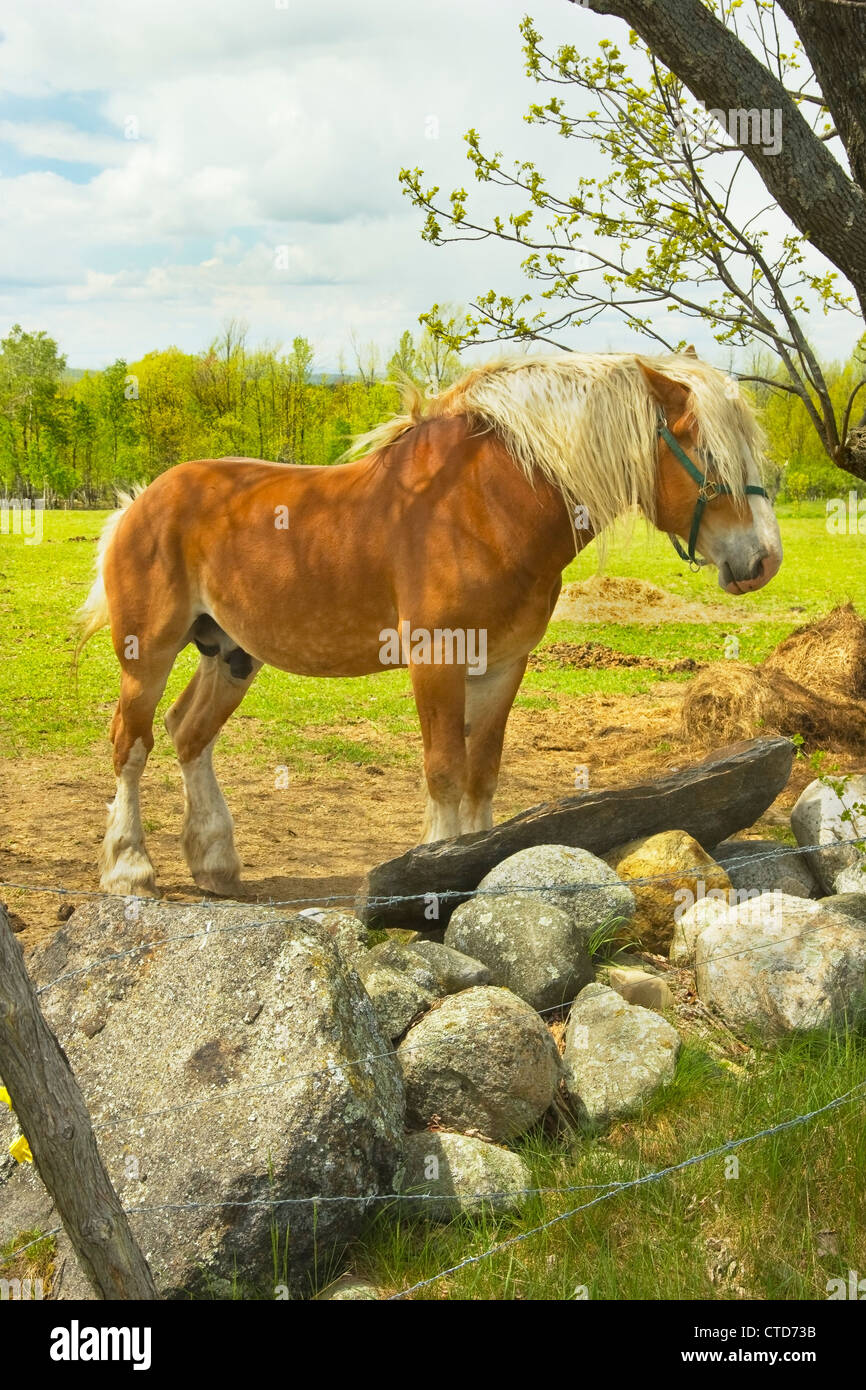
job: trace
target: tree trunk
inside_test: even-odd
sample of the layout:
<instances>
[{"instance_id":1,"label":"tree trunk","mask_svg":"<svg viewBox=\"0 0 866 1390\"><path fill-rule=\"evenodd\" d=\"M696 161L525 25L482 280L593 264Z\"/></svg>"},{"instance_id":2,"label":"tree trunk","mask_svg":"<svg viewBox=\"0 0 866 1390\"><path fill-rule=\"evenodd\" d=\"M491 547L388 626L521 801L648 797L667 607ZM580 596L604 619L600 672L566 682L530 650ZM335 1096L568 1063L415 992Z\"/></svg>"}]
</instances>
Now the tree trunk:
<instances>
[{"instance_id":1,"label":"tree trunk","mask_svg":"<svg viewBox=\"0 0 866 1390\"><path fill-rule=\"evenodd\" d=\"M618 16L634 28L653 53L670 69L708 110L780 110L783 136L779 153L767 152L761 144L747 143L741 148L774 198L804 236L851 281L866 320L866 192L849 175L825 143L816 136L780 81L700 0L580 0L594 12ZM798 29L803 22L802 38L829 106L842 123L841 135L849 140L855 177L866 162L861 142L866 116L866 7L818 3L814 0L786 0L784 8ZM844 16L846 37L839 39L834 30ZM844 95L829 99L829 88ZM805 11L815 11L806 25Z\"/></svg>"},{"instance_id":2,"label":"tree trunk","mask_svg":"<svg viewBox=\"0 0 866 1390\"><path fill-rule=\"evenodd\" d=\"M0 1070L40 1176L55 1203L80 1264L97 1294L103 1299L152 1301L159 1298L149 1267L132 1234L126 1216L99 1154L86 1105L65 1054L41 1013L18 943L14 939L5 909L0 904Z\"/></svg>"}]
</instances>

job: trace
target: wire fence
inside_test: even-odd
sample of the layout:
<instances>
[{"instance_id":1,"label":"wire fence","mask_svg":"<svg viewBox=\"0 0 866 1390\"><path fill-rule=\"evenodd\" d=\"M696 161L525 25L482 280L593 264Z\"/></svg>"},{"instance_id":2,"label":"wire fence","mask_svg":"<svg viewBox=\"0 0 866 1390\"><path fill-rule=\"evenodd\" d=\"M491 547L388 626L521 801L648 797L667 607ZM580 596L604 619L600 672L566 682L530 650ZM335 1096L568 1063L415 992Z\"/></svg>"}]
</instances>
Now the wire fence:
<instances>
[{"instance_id":1,"label":"wire fence","mask_svg":"<svg viewBox=\"0 0 866 1390\"><path fill-rule=\"evenodd\" d=\"M301 1071L281 1075L266 1081L228 1089L220 1088L183 1104L118 1116L93 1123L96 1131L123 1126L132 1127L147 1121L180 1114L209 1104L222 1105L238 1096L259 1094L331 1074L343 1069L368 1067L372 1064L419 1051L434 1044L404 1044ZM68 980L90 975L95 970L127 958L186 942L206 939L224 934L243 935L252 930L282 930L279 919L246 921L228 926L215 926L209 923L203 929L150 939L126 950L97 958L85 965L62 973L36 990L38 996ZM773 939L712 956L713 963L736 956L744 956L777 948L787 942L834 927L836 923L829 921L806 926L804 930L787 937ZM783 855L834 850L840 845L855 845L863 843L862 837L825 846L781 847L757 856L743 857L746 865L756 860L777 859ZM636 885L685 878L708 870L706 865L696 865L671 873L621 881ZM557 894L579 893L598 888L610 888L611 880L556 886L554 890ZM527 886L481 890L494 896L532 891L550 893L551 887ZM168 905L180 909L202 906L238 909L239 904L222 902L201 904L174 902ZM563 1014L575 1001L571 999L538 1012L543 1015ZM310 899L265 904L271 908L280 908ZM87 897L111 898L116 895L91 893ZM415 901L418 895L406 895L405 901ZM154 903L152 897L134 901Z\"/></svg>"},{"instance_id":2,"label":"wire fence","mask_svg":"<svg viewBox=\"0 0 866 1390\"><path fill-rule=\"evenodd\" d=\"M624 1181L521 1188L466 1194L392 1192L383 1194L332 1194L285 1198L129 1205L123 1209L129 1216L198 1210L258 1208L274 1209L302 1205L361 1203L366 1207L400 1202L482 1204L488 1205L530 1197L565 1196L581 1191L594 1191L599 1194L594 1198L488 1247L484 1252L472 1255L388 1296L387 1301L402 1300L468 1267L476 1265L545 1231L626 1192L639 1189L763 1139L772 1137L813 1121L843 1106L866 1098L865 1080L822 1106L746 1135L735 1138L679 1162ZM0 1263L9 1262L62 1231L62 1226L56 1226L16 1249L14 1254L0 1258Z\"/></svg>"},{"instance_id":3,"label":"wire fence","mask_svg":"<svg viewBox=\"0 0 866 1390\"><path fill-rule=\"evenodd\" d=\"M146 896L113 894L100 890L75 889L64 886L1 880L0 889L84 899L117 899L126 903L159 903L160 907L187 909L193 906L206 906L217 911L248 905L263 908L302 907L314 905L330 907L340 903L356 904L359 892L287 899L257 899L253 902L207 898L179 900ZM612 879L567 884L541 885L534 883L464 889L429 889L409 894L364 895L365 910L371 912L402 904L427 902L431 898L447 902L456 899L465 900L480 896L519 893L579 892L611 887ZM790 856L801 857L813 853L828 853L850 846L863 846L866 842L866 835L829 842L792 846L781 844L759 854L726 855L723 863L749 865ZM699 879L715 866L705 863L679 867L659 874L618 878L625 885L643 886L692 878ZM737 842L747 847L750 841Z\"/></svg>"},{"instance_id":4,"label":"wire fence","mask_svg":"<svg viewBox=\"0 0 866 1390\"><path fill-rule=\"evenodd\" d=\"M794 1117L663 1168L626 1181L587 1183L454 1195L441 1192L394 1192L367 1194L320 1194L285 1198L145 1204L132 1205L124 1209L129 1216L226 1208L287 1208L325 1204L361 1204L365 1209L395 1203L449 1202L493 1204L532 1197L560 1197L589 1190L598 1193L594 1198L467 1258L389 1296L391 1300L406 1298L465 1268L489 1258L626 1191L640 1188L746 1145L812 1121L866 1095L866 1080L817 1109ZM403 1055L425 1046L404 1044L226 1091L224 1087L183 1104L113 1117L93 1125L96 1132L121 1125L132 1126L215 1102L223 1106L230 1098L267 1091ZM284 923L274 918L220 926L208 921L205 929L152 938L120 952L113 952L60 974L37 989L38 994L116 962L180 943L221 935L242 935L254 930L280 930ZM333 895L253 902L158 900L160 907L182 910L204 907L218 915L221 910L329 908L356 901L356 895ZM519 894L567 895L609 888L616 882L610 878L593 882L547 885L530 884L435 892L431 895L440 900ZM864 846L865 836L822 844L775 847L758 855L748 853L748 840L740 857L727 856L722 867L736 862L743 868L766 861ZM0 889L83 899L113 899L126 904L153 904L155 899L49 885L1 881ZM637 887L701 879L713 866L703 863L655 875L618 879L627 886ZM726 953L736 957L771 948L834 924L817 922L791 937L775 939ZM365 899L369 909L430 900L431 892ZM0 1258L0 1265L6 1264L63 1230L59 1225ZM536 1012L562 1015L575 1000ZM728 957L713 955L714 962Z\"/></svg>"}]
</instances>

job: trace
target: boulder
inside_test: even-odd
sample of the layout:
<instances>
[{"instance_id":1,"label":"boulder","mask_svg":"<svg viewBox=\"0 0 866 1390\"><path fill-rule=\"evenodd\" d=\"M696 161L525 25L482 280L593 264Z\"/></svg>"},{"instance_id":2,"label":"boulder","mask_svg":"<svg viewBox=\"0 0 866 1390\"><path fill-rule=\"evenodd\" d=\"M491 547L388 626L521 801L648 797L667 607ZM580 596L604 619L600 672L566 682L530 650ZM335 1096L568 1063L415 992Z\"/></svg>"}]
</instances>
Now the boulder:
<instances>
[{"instance_id":1,"label":"boulder","mask_svg":"<svg viewBox=\"0 0 866 1390\"><path fill-rule=\"evenodd\" d=\"M847 777L841 799L835 790L819 779L810 783L801 794L791 813L791 825L799 845L819 845L826 848L806 852L805 856L824 894L853 893L866 892L866 851L863 846L843 843L860 836L866 836L866 814L856 808L866 805L866 774Z\"/></svg>"},{"instance_id":2,"label":"boulder","mask_svg":"<svg viewBox=\"0 0 866 1390\"><path fill-rule=\"evenodd\" d=\"M355 964L374 1006L382 1030L389 1039L396 1041L440 996L476 985L490 983L490 973L484 965L439 942L415 940L405 943L390 938L369 949Z\"/></svg>"},{"instance_id":3,"label":"boulder","mask_svg":"<svg viewBox=\"0 0 866 1390\"><path fill-rule=\"evenodd\" d=\"M547 903L537 894L505 894L501 896L481 895L461 905L453 915L446 931L446 943L485 962L493 984L508 988L538 1010L552 1009L573 999L579 990L593 978L593 967L587 950L585 933L578 928L572 915Z\"/></svg>"},{"instance_id":4,"label":"boulder","mask_svg":"<svg viewBox=\"0 0 866 1390\"><path fill-rule=\"evenodd\" d=\"M364 1218L364 1201L306 1201L314 1197L372 1197L389 1191L402 1152L404 1106L400 1071L357 975L346 967L331 936L315 921L250 904L137 902L132 915L122 900L105 898L81 906L48 944L33 951L28 961L44 1013L70 1060L89 1107L107 1171L124 1205L134 1209L130 1222L163 1296L229 1286L235 1275L253 1289L273 1287L273 1239L276 1232L287 1261L287 1283L294 1293L306 1292L315 1261L357 1235ZM21 1204L11 1200L19 1187L40 1184L29 1166L8 1172L0 1196L0 1243L16 1235ZM43 1212L31 1214L42 1230L58 1224L46 1194Z\"/></svg>"},{"instance_id":5,"label":"boulder","mask_svg":"<svg viewBox=\"0 0 866 1390\"><path fill-rule=\"evenodd\" d=\"M811 900L771 893L738 904L702 931L696 941L696 979L699 998L712 1007L732 1026L753 1029L765 1040L785 1034L844 1025L862 1012L866 956L866 925Z\"/></svg>"},{"instance_id":6,"label":"boulder","mask_svg":"<svg viewBox=\"0 0 866 1390\"><path fill-rule=\"evenodd\" d=\"M473 988L447 998L411 1028L397 1051L407 1095L407 1121L411 1127L422 1128L433 1122L496 1142L509 1141L530 1128L545 1113L553 1099L560 1073L559 1056L551 1034L532 1007L505 989L490 986Z\"/></svg>"},{"instance_id":7,"label":"boulder","mask_svg":"<svg viewBox=\"0 0 866 1390\"><path fill-rule=\"evenodd\" d=\"M397 1042L413 1024L434 1004L437 994L420 987L407 973L385 966L372 966L361 979L373 1006L379 1028L390 1043Z\"/></svg>"},{"instance_id":8,"label":"boulder","mask_svg":"<svg viewBox=\"0 0 866 1390\"><path fill-rule=\"evenodd\" d=\"M436 998L438 991L437 977L430 965L416 950L417 943L405 944L391 940L387 940L376 944L365 952L358 961L356 967L360 976L363 981L375 970L388 969L404 974L422 989L431 993Z\"/></svg>"},{"instance_id":9,"label":"boulder","mask_svg":"<svg viewBox=\"0 0 866 1390\"><path fill-rule=\"evenodd\" d=\"M673 1080L680 1043L679 1035L673 1027L652 1010L629 1004L616 990L595 982L584 989L573 1006L566 1031L563 1064L565 1086L580 1116L595 1124L605 1124L635 1114L659 1088Z\"/></svg>"},{"instance_id":10,"label":"boulder","mask_svg":"<svg viewBox=\"0 0 866 1390\"><path fill-rule=\"evenodd\" d=\"M674 998L665 981L658 976L639 969L610 966L605 972L606 978L601 982L607 984L624 998L628 1003L651 1009L657 1012L663 1012L673 1007Z\"/></svg>"},{"instance_id":11,"label":"boulder","mask_svg":"<svg viewBox=\"0 0 866 1390\"><path fill-rule=\"evenodd\" d=\"M695 950L698 937L710 924L726 918L731 904L722 896L718 897L701 897L692 906L687 908L676 917L673 936L669 952L669 962L680 967L694 967Z\"/></svg>"},{"instance_id":12,"label":"boulder","mask_svg":"<svg viewBox=\"0 0 866 1390\"><path fill-rule=\"evenodd\" d=\"M445 943L428 940L413 943L411 950L425 962L435 977L440 994L450 994L475 986L491 983L491 972L480 959L476 959Z\"/></svg>"},{"instance_id":13,"label":"boulder","mask_svg":"<svg viewBox=\"0 0 866 1390\"><path fill-rule=\"evenodd\" d=\"M409 948L387 940L378 944L366 952L356 963L355 967L372 1002L381 1031L392 1042L397 1041L416 1020L429 1009L439 995L436 978L423 960L413 954Z\"/></svg>"},{"instance_id":14,"label":"boulder","mask_svg":"<svg viewBox=\"0 0 866 1390\"><path fill-rule=\"evenodd\" d=\"M819 904L826 909L840 913L866 923L866 893L842 893L824 897L818 899Z\"/></svg>"},{"instance_id":15,"label":"boulder","mask_svg":"<svg viewBox=\"0 0 866 1390\"><path fill-rule=\"evenodd\" d=\"M525 1189L531 1187L531 1173L521 1157L510 1150L468 1135L444 1131L424 1131L406 1135L403 1169L395 1177L395 1189L405 1194L418 1194L418 1201L406 1200L407 1213L439 1221L449 1220L461 1214L476 1214L482 1211L499 1214L519 1211L526 1201Z\"/></svg>"},{"instance_id":16,"label":"boulder","mask_svg":"<svg viewBox=\"0 0 866 1390\"><path fill-rule=\"evenodd\" d=\"M644 950L661 954L667 953L673 935L675 910L690 896L693 901L702 891L730 889L731 884L727 874L692 836L681 830L672 830L630 841L611 850L604 858L634 894L637 909L627 928L627 935L637 940Z\"/></svg>"},{"instance_id":17,"label":"boulder","mask_svg":"<svg viewBox=\"0 0 866 1390\"><path fill-rule=\"evenodd\" d=\"M525 889L535 902L561 909L586 943L597 929L615 918L630 919L635 909L634 897L615 872L602 860L585 850L562 845L536 845L504 860L482 879L476 893L493 907L502 894L514 895Z\"/></svg>"},{"instance_id":18,"label":"boulder","mask_svg":"<svg viewBox=\"0 0 866 1390\"><path fill-rule=\"evenodd\" d=\"M352 913L336 909L324 909L312 907L303 910L298 914L301 918L312 918L334 942L346 962L353 966L367 949L368 931L364 924Z\"/></svg>"},{"instance_id":19,"label":"boulder","mask_svg":"<svg viewBox=\"0 0 866 1390\"><path fill-rule=\"evenodd\" d=\"M714 849L714 857L724 868L734 888L757 895L769 891L780 891L790 896L813 897L818 890L814 876L805 858L791 847L769 840L727 840Z\"/></svg>"}]
</instances>

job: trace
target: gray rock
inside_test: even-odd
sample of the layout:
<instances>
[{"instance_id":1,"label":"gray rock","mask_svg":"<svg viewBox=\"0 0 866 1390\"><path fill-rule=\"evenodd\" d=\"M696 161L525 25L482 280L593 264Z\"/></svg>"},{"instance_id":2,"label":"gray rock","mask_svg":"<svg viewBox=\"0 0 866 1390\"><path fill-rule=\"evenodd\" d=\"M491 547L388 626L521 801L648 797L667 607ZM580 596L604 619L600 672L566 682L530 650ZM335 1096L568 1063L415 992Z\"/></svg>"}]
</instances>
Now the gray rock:
<instances>
[{"instance_id":1,"label":"gray rock","mask_svg":"<svg viewBox=\"0 0 866 1390\"><path fill-rule=\"evenodd\" d=\"M382 1297L382 1293L376 1286L369 1281L353 1274L345 1274L319 1293L314 1301L379 1301Z\"/></svg>"},{"instance_id":2,"label":"gray rock","mask_svg":"<svg viewBox=\"0 0 866 1390\"><path fill-rule=\"evenodd\" d=\"M563 1063L566 1089L581 1115L596 1124L606 1124L633 1114L660 1088L672 1081L681 1044L677 1030L651 1010L627 1003L617 991L600 984L591 984L581 992L572 1009L567 1027Z\"/></svg>"},{"instance_id":3,"label":"gray rock","mask_svg":"<svg viewBox=\"0 0 866 1390\"><path fill-rule=\"evenodd\" d=\"M854 893L866 892L866 852L862 846L840 843L866 834L866 816L854 808L866 802L866 774L847 778L842 800L830 786L817 779L810 783L801 794L791 813L791 825L799 845L820 845L828 848L806 853L806 857L824 894ZM851 813L851 819L842 820L844 813Z\"/></svg>"},{"instance_id":4,"label":"gray rock","mask_svg":"<svg viewBox=\"0 0 866 1390\"><path fill-rule=\"evenodd\" d=\"M593 978L593 969L586 945L586 934L576 924L573 916L543 900L540 894L513 894L494 896L480 895L463 904L453 913L446 932L446 943L483 961L488 966L492 983L508 988L538 1010L550 1009L571 1001L582 987Z\"/></svg>"},{"instance_id":5,"label":"gray rock","mask_svg":"<svg viewBox=\"0 0 866 1390\"><path fill-rule=\"evenodd\" d=\"M383 942L364 954L356 964L357 971L372 1002L380 1028L389 1041L396 1042L413 1023L429 1009L439 994L435 977L420 957L411 956L407 948L396 943Z\"/></svg>"},{"instance_id":6,"label":"gray rock","mask_svg":"<svg viewBox=\"0 0 866 1390\"><path fill-rule=\"evenodd\" d=\"M769 891L780 891L790 896L813 897L818 890L814 875L804 857L789 847L770 840L751 840L745 841L729 840L716 847L713 856L725 869L735 890L746 891L757 895Z\"/></svg>"},{"instance_id":7,"label":"gray rock","mask_svg":"<svg viewBox=\"0 0 866 1390\"><path fill-rule=\"evenodd\" d=\"M403 1143L403 1094L399 1069L356 974L344 965L332 940L315 922L252 905L136 903L134 913L119 900L103 899L81 906L45 947L34 950L27 962L37 986L81 970L40 994L42 1008L66 1051L89 1106L107 1170L125 1206L151 1208L131 1216L131 1224L163 1295L180 1295L239 1276L252 1287L273 1286L272 1227L288 1250L288 1285L304 1293L316 1258L357 1235L364 1218L362 1201L295 1202L281 1209L274 1201L320 1196L373 1196L389 1191ZM19 1169L7 1176L0 1197L0 1241L15 1235L21 1210L10 1198L35 1175Z\"/></svg>"},{"instance_id":8,"label":"gray rock","mask_svg":"<svg viewBox=\"0 0 866 1390\"><path fill-rule=\"evenodd\" d=\"M614 917L631 918L637 908L633 894L606 863L586 850L563 845L547 844L522 850L501 862L480 881L477 891L479 895L488 894L487 901L494 903L493 889L510 894L529 887L533 898L565 912L586 939L602 924Z\"/></svg>"},{"instance_id":9,"label":"gray rock","mask_svg":"<svg viewBox=\"0 0 866 1390\"><path fill-rule=\"evenodd\" d=\"M363 958L365 968L374 963L403 971L422 987L435 992L437 996L458 992L463 989L490 982L489 972L483 963L447 946L441 941L415 939L405 942L390 939L371 948Z\"/></svg>"},{"instance_id":10,"label":"gray rock","mask_svg":"<svg viewBox=\"0 0 866 1390\"><path fill-rule=\"evenodd\" d=\"M419 1194L419 1200L405 1202L408 1213L423 1215L432 1220L449 1220L462 1213L474 1214L484 1210L497 1214L519 1211L526 1201L525 1190L531 1186L531 1172L518 1154L497 1145L460 1133L423 1131L406 1136L403 1169L395 1177L395 1189L407 1194Z\"/></svg>"},{"instance_id":11,"label":"gray rock","mask_svg":"<svg viewBox=\"0 0 866 1390\"><path fill-rule=\"evenodd\" d=\"M841 1026L862 1012L866 951L866 927L849 916L828 910L816 902L780 894L766 894L735 906L699 934L696 945L696 980L699 997L733 1026L753 1029L765 1039L793 1032Z\"/></svg>"},{"instance_id":12,"label":"gray rock","mask_svg":"<svg viewBox=\"0 0 866 1390\"><path fill-rule=\"evenodd\" d=\"M16 1118L4 1104L0 1104L0 1248L14 1240L19 1244L29 1243L32 1232L46 1233L60 1226L60 1218L52 1199L42 1182L34 1165L29 1163L18 1164L9 1153L9 1146L21 1135L21 1127ZM66 1232L61 1228L54 1236L55 1256L49 1277L51 1299L96 1301L97 1295L80 1266ZM0 1265L0 1278L8 1277L8 1266Z\"/></svg>"},{"instance_id":13,"label":"gray rock","mask_svg":"<svg viewBox=\"0 0 866 1390\"><path fill-rule=\"evenodd\" d=\"M842 893L828 896L818 899L819 904L828 910L838 912L866 923L866 893Z\"/></svg>"},{"instance_id":14,"label":"gray rock","mask_svg":"<svg viewBox=\"0 0 866 1390\"><path fill-rule=\"evenodd\" d=\"M390 940L386 940L377 944L365 952L355 966L363 982L374 971L385 969L393 970L405 975L421 989L430 993L435 997L439 994L436 975L431 966L423 956L416 953L416 943L407 944Z\"/></svg>"},{"instance_id":15,"label":"gray rock","mask_svg":"<svg viewBox=\"0 0 866 1390\"><path fill-rule=\"evenodd\" d=\"M373 946L355 965L373 1002L382 1030L394 1042L439 998L446 994L489 982L491 974L484 965L438 942L416 940L406 943L390 939Z\"/></svg>"},{"instance_id":16,"label":"gray rock","mask_svg":"<svg viewBox=\"0 0 866 1390\"><path fill-rule=\"evenodd\" d=\"M425 961L434 975L441 994L451 994L472 987L491 983L491 972L480 959L476 959L445 943L422 939L412 944L411 950Z\"/></svg>"},{"instance_id":17,"label":"gray rock","mask_svg":"<svg viewBox=\"0 0 866 1390\"><path fill-rule=\"evenodd\" d=\"M552 1103L560 1072L559 1056L549 1030L530 1006L507 990L487 986L470 989L447 998L412 1027L397 1051L406 1087L408 1124L422 1129L435 1119L442 1126L495 1141L507 1141L529 1129Z\"/></svg>"},{"instance_id":18,"label":"gray rock","mask_svg":"<svg viewBox=\"0 0 866 1390\"><path fill-rule=\"evenodd\" d=\"M701 897L692 905L675 918L674 930L669 953L671 963L681 967L694 967L696 942L701 933L712 923L726 919L730 905L722 894L720 897L708 896Z\"/></svg>"},{"instance_id":19,"label":"gray rock","mask_svg":"<svg viewBox=\"0 0 866 1390\"><path fill-rule=\"evenodd\" d=\"M369 926L414 926L427 931L431 902L440 896L438 919L443 927L455 894L468 894L496 864L533 845L578 845L598 856L624 842L674 828L686 832L707 849L753 825L788 783L794 750L791 741L775 736L725 747L698 764L647 782L584 792L531 808L488 831L461 836L456 840L422 845L371 870L356 900L355 910Z\"/></svg>"},{"instance_id":20,"label":"gray rock","mask_svg":"<svg viewBox=\"0 0 866 1390\"><path fill-rule=\"evenodd\" d=\"M626 1002L659 1012L663 1012L672 1008L674 1004L674 998L667 984L656 974L651 974L643 970L634 968L609 966L604 973L605 977L599 982L607 984L624 998Z\"/></svg>"},{"instance_id":21,"label":"gray rock","mask_svg":"<svg viewBox=\"0 0 866 1390\"><path fill-rule=\"evenodd\" d=\"M313 907L301 910L298 916L312 918L335 942L342 956L349 964L354 965L367 949L368 931L364 924L352 913L336 909L324 909Z\"/></svg>"}]
</instances>

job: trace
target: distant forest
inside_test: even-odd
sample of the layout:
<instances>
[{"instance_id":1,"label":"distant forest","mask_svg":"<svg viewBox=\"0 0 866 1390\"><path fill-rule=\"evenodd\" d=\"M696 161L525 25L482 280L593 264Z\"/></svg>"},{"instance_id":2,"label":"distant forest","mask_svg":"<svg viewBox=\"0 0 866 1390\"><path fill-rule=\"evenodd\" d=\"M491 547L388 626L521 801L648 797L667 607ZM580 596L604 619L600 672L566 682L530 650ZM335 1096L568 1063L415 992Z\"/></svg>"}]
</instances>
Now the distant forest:
<instances>
[{"instance_id":1,"label":"distant forest","mask_svg":"<svg viewBox=\"0 0 866 1390\"><path fill-rule=\"evenodd\" d=\"M112 506L116 487L146 482L182 459L236 455L325 466L337 460L354 438L400 408L399 380L409 378L425 389L440 391L465 370L459 357L426 329L417 336L406 330L389 357L372 344L352 342L347 362L335 373L316 372L314 346L303 336L294 337L291 346L249 347L246 327L233 321L204 351L190 355L172 347L149 353L136 362L119 359L100 371L69 370L57 343L44 332L26 332L17 324L0 343L0 482L6 497L43 497L47 506ZM769 438L770 484L783 498L795 500L844 494L853 479L828 463L800 399L762 387L755 402ZM853 368L851 364L827 370L834 388L844 399Z\"/></svg>"}]
</instances>

